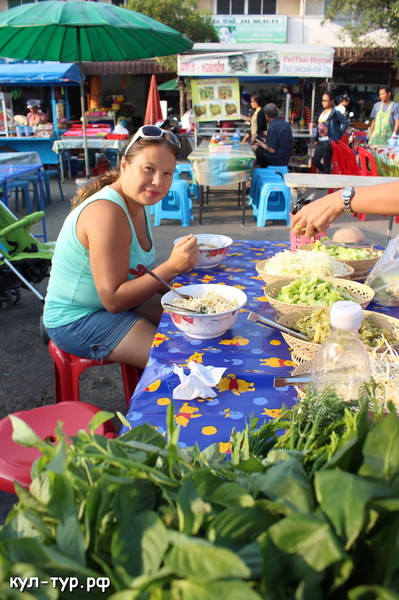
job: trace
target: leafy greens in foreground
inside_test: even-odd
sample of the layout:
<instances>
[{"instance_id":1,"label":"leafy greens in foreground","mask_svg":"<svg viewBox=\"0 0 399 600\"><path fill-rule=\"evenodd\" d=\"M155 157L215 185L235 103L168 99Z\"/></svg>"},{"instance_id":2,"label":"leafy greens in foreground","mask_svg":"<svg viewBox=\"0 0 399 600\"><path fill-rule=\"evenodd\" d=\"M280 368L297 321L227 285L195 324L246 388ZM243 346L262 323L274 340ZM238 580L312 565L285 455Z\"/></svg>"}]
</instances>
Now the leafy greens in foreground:
<instances>
[{"instance_id":1,"label":"leafy greens in foreground","mask_svg":"<svg viewBox=\"0 0 399 600\"><path fill-rule=\"evenodd\" d=\"M145 424L114 440L93 434L99 420L111 415L96 416L89 432L80 432L69 446L60 427L57 431L58 444L39 441L20 421L15 421L15 437L27 445L40 445L42 455L33 468L33 480L29 492L18 486L19 501L0 530L0 598L10 600L15 598L53 600L71 596L58 588L40 587L20 592L9 587L9 577L36 577L43 581L51 577L110 578L110 586L106 592L94 588L88 597L118 600L240 600L370 600L399 600L399 420L395 412L370 420L367 397L358 411L328 395L321 399L309 395L299 405L259 428L255 422L242 432L232 432L231 456L220 453L216 444L202 451L197 447L180 449L171 409L168 414L168 439ZM78 587L73 593L73 599L88 598L86 589Z\"/></svg>"}]
</instances>

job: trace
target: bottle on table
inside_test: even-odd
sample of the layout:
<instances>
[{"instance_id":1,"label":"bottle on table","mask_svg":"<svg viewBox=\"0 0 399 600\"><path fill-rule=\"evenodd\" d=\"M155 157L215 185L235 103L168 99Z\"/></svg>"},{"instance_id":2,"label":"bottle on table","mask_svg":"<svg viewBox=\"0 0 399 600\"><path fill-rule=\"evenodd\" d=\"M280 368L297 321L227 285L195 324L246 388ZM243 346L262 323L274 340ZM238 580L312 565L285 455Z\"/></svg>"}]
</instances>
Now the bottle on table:
<instances>
[{"instance_id":1,"label":"bottle on table","mask_svg":"<svg viewBox=\"0 0 399 600\"><path fill-rule=\"evenodd\" d=\"M240 130L241 129L237 128L234 133L233 138L232 136L232 141L233 145L239 145L241 140L241 135Z\"/></svg>"},{"instance_id":2,"label":"bottle on table","mask_svg":"<svg viewBox=\"0 0 399 600\"><path fill-rule=\"evenodd\" d=\"M321 345L312 361L311 368L311 382L314 390L319 393L328 387L333 389L342 400L358 400L360 386L365 382L369 381L371 374L370 364L366 349L360 339L358 332L363 320L363 312L360 305L351 301L338 301L331 306L330 313L331 334Z\"/></svg>"}]
</instances>

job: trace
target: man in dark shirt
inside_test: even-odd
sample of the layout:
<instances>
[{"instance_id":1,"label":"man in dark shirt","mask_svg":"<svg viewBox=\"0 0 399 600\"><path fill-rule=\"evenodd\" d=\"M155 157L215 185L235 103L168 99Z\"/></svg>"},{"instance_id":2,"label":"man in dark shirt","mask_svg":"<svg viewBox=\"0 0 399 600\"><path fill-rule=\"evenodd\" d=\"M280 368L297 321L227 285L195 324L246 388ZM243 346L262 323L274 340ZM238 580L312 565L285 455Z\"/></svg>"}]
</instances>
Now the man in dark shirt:
<instances>
[{"instance_id":1,"label":"man in dark shirt","mask_svg":"<svg viewBox=\"0 0 399 600\"><path fill-rule=\"evenodd\" d=\"M263 140L258 137L252 147L255 153L258 166L263 168L270 165L277 166L287 166L292 153L293 143L293 138L290 125L279 116L280 112L277 106L272 103L268 103L264 108L264 110L268 124L267 135L266 140Z\"/></svg>"}]
</instances>

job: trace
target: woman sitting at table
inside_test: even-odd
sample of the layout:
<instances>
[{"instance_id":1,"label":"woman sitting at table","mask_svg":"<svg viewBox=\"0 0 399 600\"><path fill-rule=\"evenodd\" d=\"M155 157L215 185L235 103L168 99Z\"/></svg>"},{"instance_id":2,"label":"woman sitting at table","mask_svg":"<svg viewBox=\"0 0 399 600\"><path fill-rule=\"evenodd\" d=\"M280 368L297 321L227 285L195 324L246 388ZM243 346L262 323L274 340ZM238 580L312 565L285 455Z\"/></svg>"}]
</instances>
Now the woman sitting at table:
<instances>
[{"instance_id":1,"label":"woman sitting at table","mask_svg":"<svg viewBox=\"0 0 399 600\"><path fill-rule=\"evenodd\" d=\"M144 368L162 311L161 300L162 285L149 275L138 276L137 265L141 263L152 269L155 261L155 252L150 225L150 208L163 199L170 188L180 147L179 139L172 133L155 126L142 126L128 143L119 168L108 171L80 190L72 200L73 209L66 219L57 240L44 309L44 324L51 339L63 350L81 357L119 362ZM169 282L177 275L194 267L199 252L196 238L191 233L174 246L168 259L153 270Z\"/></svg>"},{"instance_id":2,"label":"woman sitting at table","mask_svg":"<svg viewBox=\"0 0 399 600\"><path fill-rule=\"evenodd\" d=\"M347 118L334 107L334 95L329 91L324 91L322 98L322 103L323 109L317 120L317 131L315 144L316 144L314 153L312 163L318 170L325 174L329 174L331 169L332 148L329 140L338 141L346 131L349 125Z\"/></svg>"}]
</instances>

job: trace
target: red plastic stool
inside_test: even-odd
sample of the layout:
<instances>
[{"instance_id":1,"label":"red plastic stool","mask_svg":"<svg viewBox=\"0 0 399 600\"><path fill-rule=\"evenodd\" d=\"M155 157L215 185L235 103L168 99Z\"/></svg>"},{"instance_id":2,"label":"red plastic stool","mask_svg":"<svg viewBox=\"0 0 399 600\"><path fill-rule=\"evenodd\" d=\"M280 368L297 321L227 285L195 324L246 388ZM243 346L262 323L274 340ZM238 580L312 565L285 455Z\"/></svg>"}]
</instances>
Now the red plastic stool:
<instances>
[{"instance_id":1,"label":"red plastic stool","mask_svg":"<svg viewBox=\"0 0 399 600\"><path fill-rule=\"evenodd\" d=\"M96 413L100 412L100 408L87 403L67 401L59 404L43 406L26 411L19 411L11 414L18 417L31 427L41 439L55 439L55 428L60 420L63 424L63 430L69 436L75 436L81 428L87 430L88 424ZM13 427L9 415L0 421L0 490L15 494L14 482L15 480L27 489L31 482L30 472L32 464L41 454L38 449L19 445L12 440ZM96 430L97 434L109 437L117 437L112 421L107 421Z\"/></svg>"},{"instance_id":2,"label":"red plastic stool","mask_svg":"<svg viewBox=\"0 0 399 600\"><path fill-rule=\"evenodd\" d=\"M80 401L79 384L79 379L82 373L88 368L102 365L115 364L111 361L100 361L79 357L68 353L59 348L51 339L47 345L54 362L55 386L55 399L56 403L71 400L76 401ZM129 407L131 396L141 376L142 370L136 367L120 363L121 367L126 406Z\"/></svg>"}]
</instances>

